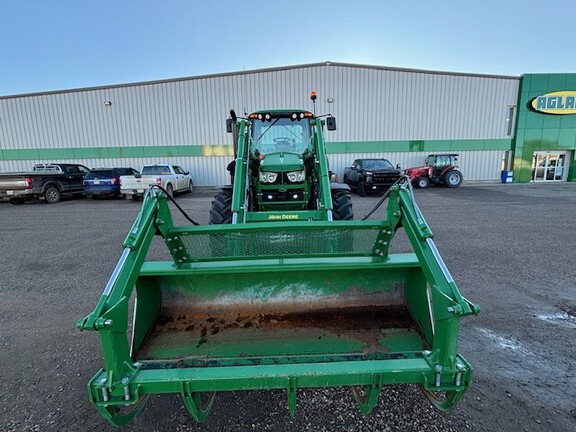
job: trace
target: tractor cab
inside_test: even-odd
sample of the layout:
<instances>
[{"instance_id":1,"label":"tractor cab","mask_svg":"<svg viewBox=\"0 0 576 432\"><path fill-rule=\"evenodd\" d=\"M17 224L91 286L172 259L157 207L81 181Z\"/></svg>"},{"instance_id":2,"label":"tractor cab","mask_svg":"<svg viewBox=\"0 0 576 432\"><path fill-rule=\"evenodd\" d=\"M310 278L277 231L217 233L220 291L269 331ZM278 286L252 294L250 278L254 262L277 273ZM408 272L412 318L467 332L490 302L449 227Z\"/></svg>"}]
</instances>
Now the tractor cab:
<instances>
[{"instance_id":1,"label":"tractor cab","mask_svg":"<svg viewBox=\"0 0 576 432\"><path fill-rule=\"evenodd\" d=\"M252 122L251 135L251 153L264 156L275 153L283 153L288 152L301 155L307 151L311 144L311 129L310 120L313 116L312 112L304 111L289 112L287 111L259 112L251 114L250 118Z\"/></svg>"},{"instance_id":2,"label":"tractor cab","mask_svg":"<svg viewBox=\"0 0 576 432\"><path fill-rule=\"evenodd\" d=\"M432 154L427 157L426 161L426 165L432 167L433 177L441 177L445 173L448 168L457 168L457 160L458 154Z\"/></svg>"}]
</instances>

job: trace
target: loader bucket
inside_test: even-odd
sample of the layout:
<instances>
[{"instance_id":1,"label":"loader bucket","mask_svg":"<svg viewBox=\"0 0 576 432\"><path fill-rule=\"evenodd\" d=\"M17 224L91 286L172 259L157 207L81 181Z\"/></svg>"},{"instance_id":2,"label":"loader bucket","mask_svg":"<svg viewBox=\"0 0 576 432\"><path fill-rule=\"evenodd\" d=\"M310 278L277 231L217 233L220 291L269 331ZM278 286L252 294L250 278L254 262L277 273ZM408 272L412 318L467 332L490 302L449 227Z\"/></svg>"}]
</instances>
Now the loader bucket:
<instances>
[{"instance_id":1,"label":"loader bucket","mask_svg":"<svg viewBox=\"0 0 576 432\"><path fill-rule=\"evenodd\" d=\"M454 407L471 383L471 366L456 352L460 317L478 312L479 308L462 297L433 244L431 232L412 199L409 185L393 186L384 221L288 222L175 227L163 194L150 194L124 244L125 250L94 312L78 322L80 328L100 332L105 366L88 384L90 398L102 414L115 425L125 425L138 412L150 394L179 393L191 415L198 421L203 421L211 409L216 392L261 389L286 389L290 414L295 415L297 389L309 387L350 386L362 411L368 415L377 403L382 385L394 383L417 383L436 406L444 410ZM154 234L161 235L173 259L168 261L145 261L147 251ZM398 228L404 227L415 252L389 255L389 244ZM128 304L135 287L136 299L133 309ZM133 312L132 325L127 324Z\"/></svg>"}]
</instances>

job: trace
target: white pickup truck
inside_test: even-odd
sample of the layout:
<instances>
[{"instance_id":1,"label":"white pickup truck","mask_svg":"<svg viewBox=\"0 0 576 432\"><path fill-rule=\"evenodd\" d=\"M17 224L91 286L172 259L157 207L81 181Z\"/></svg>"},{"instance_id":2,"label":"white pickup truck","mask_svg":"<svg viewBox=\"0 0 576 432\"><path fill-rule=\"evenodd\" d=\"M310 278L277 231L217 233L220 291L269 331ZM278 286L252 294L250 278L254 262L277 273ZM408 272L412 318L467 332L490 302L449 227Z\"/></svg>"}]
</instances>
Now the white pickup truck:
<instances>
[{"instance_id":1,"label":"white pickup truck","mask_svg":"<svg viewBox=\"0 0 576 432\"><path fill-rule=\"evenodd\" d=\"M139 200L150 186L154 184L161 186L172 196L174 192L191 192L193 189L193 182L189 172L176 165L166 164L157 164L153 165L144 165L140 171L140 175L132 176L120 176L120 192L127 197L131 196L133 200Z\"/></svg>"}]
</instances>

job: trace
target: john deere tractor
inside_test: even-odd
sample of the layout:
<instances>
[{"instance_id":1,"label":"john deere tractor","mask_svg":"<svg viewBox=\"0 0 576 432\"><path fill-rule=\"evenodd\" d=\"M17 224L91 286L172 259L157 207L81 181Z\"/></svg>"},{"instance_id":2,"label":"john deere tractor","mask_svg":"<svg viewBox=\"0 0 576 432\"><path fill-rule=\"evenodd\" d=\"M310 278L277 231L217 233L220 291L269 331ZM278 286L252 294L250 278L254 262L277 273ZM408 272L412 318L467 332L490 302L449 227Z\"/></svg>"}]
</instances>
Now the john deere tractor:
<instances>
[{"instance_id":1,"label":"john deere tractor","mask_svg":"<svg viewBox=\"0 0 576 432\"><path fill-rule=\"evenodd\" d=\"M352 204L348 184L331 183L323 133L324 126L331 131L337 129L334 116L317 117L310 111L298 109L256 111L245 118L238 118L232 110L227 123L228 132L233 133L235 160L228 166L232 179L232 185L224 186L214 199L210 213L210 224L274 221L353 220Z\"/></svg>"},{"instance_id":2,"label":"john deere tractor","mask_svg":"<svg viewBox=\"0 0 576 432\"><path fill-rule=\"evenodd\" d=\"M210 216L212 225L200 225L191 219L164 188L152 184L143 199L141 210L122 245L123 251L93 311L76 322L79 329L98 333L102 351L102 366L88 382L88 397L102 416L117 427L129 423L145 405L150 395L179 394L187 410L199 423L208 417L217 394L225 391L284 390L292 419L296 415L297 398L303 388L349 387L361 411L368 416L376 407L387 384L418 384L433 405L444 411L455 407L472 382L472 367L457 351L461 318L478 313L480 308L463 297L434 243L433 234L415 202L411 182L404 176L379 200L388 202L378 218L367 219L377 206L362 220L353 220L348 186L331 183L322 133L323 126L332 131L336 125L332 117L320 118L305 110L258 111L241 120L233 114L227 125L236 136L236 159L230 166L233 182L215 197ZM402 230L413 251L393 254L390 249L398 230ZM190 224L176 226L169 201L186 217ZM156 248L165 244L164 260L156 260ZM341 415L327 411L326 417Z\"/></svg>"}]
</instances>

